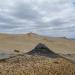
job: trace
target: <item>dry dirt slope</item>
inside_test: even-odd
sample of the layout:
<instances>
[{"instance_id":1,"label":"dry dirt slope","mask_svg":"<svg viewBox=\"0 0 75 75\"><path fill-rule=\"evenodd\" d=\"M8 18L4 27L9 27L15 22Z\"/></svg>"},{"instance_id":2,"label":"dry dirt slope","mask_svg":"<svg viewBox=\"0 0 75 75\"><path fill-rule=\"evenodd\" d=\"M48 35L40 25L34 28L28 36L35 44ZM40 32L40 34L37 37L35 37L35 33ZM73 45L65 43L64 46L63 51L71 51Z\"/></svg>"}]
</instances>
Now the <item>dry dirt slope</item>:
<instances>
[{"instance_id":1,"label":"dry dirt slope","mask_svg":"<svg viewBox=\"0 0 75 75\"><path fill-rule=\"evenodd\" d=\"M26 53L24 52L29 52L31 50L39 43L43 43L44 44L52 50L57 53L66 54L75 54L75 41L73 41L63 37L64 38L60 37L49 37L41 36L37 34L31 33L27 33L29 34L18 34L14 35L8 34L0 34L0 52L3 51L1 52L5 51L3 52L9 52L10 53L11 52L12 54L14 49L21 50L19 51Z\"/></svg>"},{"instance_id":2,"label":"dry dirt slope","mask_svg":"<svg viewBox=\"0 0 75 75\"><path fill-rule=\"evenodd\" d=\"M29 55L23 54L25 55L20 55L3 61L0 61L0 75L75 75L75 64L72 63L62 58L58 58L52 59L47 57L41 56L35 56Z\"/></svg>"}]
</instances>

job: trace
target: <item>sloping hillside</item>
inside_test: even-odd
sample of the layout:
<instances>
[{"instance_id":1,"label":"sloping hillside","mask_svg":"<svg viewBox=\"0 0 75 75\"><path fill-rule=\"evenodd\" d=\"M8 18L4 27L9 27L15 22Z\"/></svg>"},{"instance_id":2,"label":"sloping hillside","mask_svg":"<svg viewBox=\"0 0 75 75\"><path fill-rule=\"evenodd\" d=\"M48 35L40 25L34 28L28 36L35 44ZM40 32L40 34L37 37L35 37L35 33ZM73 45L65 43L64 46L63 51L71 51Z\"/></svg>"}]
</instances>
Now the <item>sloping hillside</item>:
<instances>
[{"instance_id":1,"label":"sloping hillside","mask_svg":"<svg viewBox=\"0 0 75 75\"><path fill-rule=\"evenodd\" d=\"M58 53L60 53L63 54L61 53L66 54L74 54L75 52L75 41L73 41L63 37L49 37L41 36L37 34L31 33L27 33L29 34L18 34L14 35L10 34L0 34L0 51L8 52L11 53L9 52L14 53L14 49L16 49L23 53L24 51L24 53L27 52L28 52L34 48L38 43L42 43L46 45L47 47L48 45L48 49L49 48L55 52Z\"/></svg>"},{"instance_id":2,"label":"sloping hillside","mask_svg":"<svg viewBox=\"0 0 75 75\"><path fill-rule=\"evenodd\" d=\"M35 56L29 55L23 54L25 55L19 55L15 57L7 59L3 61L0 61L0 75L75 75L75 64L74 64L69 61L62 58L53 58L55 59L51 58L53 59L47 57L41 56L36 56L38 55Z\"/></svg>"}]
</instances>

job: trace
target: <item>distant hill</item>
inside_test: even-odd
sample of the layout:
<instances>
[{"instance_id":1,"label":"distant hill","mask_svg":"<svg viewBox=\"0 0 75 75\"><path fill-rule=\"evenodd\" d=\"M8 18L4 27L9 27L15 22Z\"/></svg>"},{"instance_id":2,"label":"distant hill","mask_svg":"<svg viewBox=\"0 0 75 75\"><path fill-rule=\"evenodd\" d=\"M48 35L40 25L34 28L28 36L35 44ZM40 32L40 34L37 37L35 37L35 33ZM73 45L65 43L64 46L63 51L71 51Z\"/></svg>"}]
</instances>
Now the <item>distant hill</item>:
<instances>
[{"instance_id":1,"label":"distant hill","mask_svg":"<svg viewBox=\"0 0 75 75\"><path fill-rule=\"evenodd\" d=\"M75 40L75 38L70 38L73 40Z\"/></svg>"},{"instance_id":2,"label":"distant hill","mask_svg":"<svg viewBox=\"0 0 75 75\"><path fill-rule=\"evenodd\" d=\"M25 53L30 51L35 48L36 45L40 43L43 43L44 44L50 49L54 52L56 53L67 54L74 54L75 52L75 41L62 37L51 37L43 36L38 34L32 33L29 33L25 34L0 34L0 52L6 52L12 54L13 53L14 54L18 53L13 51L15 50L19 50L20 53Z\"/></svg>"}]
</instances>

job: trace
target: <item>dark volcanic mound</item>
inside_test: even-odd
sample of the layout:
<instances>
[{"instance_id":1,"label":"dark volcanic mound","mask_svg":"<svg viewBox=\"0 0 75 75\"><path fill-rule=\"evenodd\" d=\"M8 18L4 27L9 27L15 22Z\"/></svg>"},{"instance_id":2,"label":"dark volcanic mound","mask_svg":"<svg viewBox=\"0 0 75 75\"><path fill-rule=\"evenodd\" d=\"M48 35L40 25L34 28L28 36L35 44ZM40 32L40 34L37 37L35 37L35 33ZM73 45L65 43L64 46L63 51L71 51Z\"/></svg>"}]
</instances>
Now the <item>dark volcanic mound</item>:
<instances>
[{"instance_id":1,"label":"dark volcanic mound","mask_svg":"<svg viewBox=\"0 0 75 75\"><path fill-rule=\"evenodd\" d=\"M26 54L34 55L47 56L53 58L61 57L59 55L55 53L46 46L45 44L39 43L36 47Z\"/></svg>"}]
</instances>

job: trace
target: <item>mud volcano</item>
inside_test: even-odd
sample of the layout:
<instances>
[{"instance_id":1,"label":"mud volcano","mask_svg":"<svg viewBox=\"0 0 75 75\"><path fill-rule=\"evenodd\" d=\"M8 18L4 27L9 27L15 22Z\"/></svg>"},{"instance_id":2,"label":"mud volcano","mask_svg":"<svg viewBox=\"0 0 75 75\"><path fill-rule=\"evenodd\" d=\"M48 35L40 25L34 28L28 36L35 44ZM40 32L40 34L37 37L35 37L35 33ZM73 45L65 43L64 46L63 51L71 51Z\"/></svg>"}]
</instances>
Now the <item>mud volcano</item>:
<instances>
[{"instance_id":1,"label":"mud volcano","mask_svg":"<svg viewBox=\"0 0 75 75\"><path fill-rule=\"evenodd\" d=\"M39 43L36 47L26 54L32 55L36 55L45 56L53 58L61 57L59 55L55 53L46 46L45 44Z\"/></svg>"}]
</instances>

